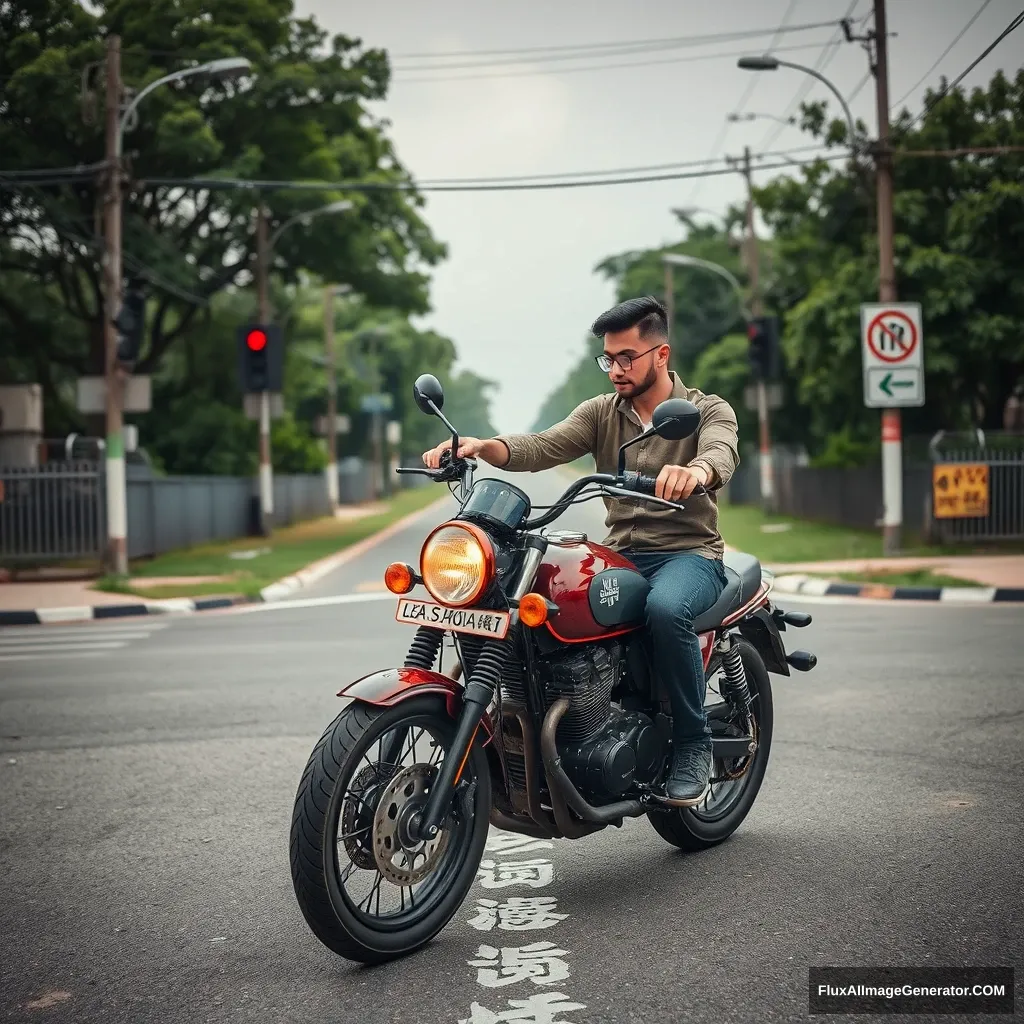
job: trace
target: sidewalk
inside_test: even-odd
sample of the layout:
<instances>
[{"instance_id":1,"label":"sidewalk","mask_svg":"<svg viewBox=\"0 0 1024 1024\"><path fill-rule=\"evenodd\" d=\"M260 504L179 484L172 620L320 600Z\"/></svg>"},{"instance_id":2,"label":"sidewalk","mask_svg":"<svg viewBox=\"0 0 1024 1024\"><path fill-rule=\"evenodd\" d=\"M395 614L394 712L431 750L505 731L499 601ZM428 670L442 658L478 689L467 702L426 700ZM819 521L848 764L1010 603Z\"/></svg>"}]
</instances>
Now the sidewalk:
<instances>
[{"instance_id":1,"label":"sidewalk","mask_svg":"<svg viewBox=\"0 0 1024 1024\"><path fill-rule=\"evenodd\" d=\"M255 600L274 601L287 596L402 529L429 509L430 505L412 512L380 530L325 557L312 562L296 572L264 588L259 598L218 595L207 598L172 598L156 600L123 593L113 593L92 589L97 577L85 578L0 582L0 624L11 624L47 621L67 621L120 615L196 611ZM387 510L386 502L369 503L339 507L335 517L343 522L371 517ZM184 577L136 577L132 582L147 586L198 584L219 581L220 577L188 576Z\"/></svg>"},{"instance_id":2,"label":"sidewalk","mask_svg":"<svg viewBox=\"0 0 1024 1024\"><path fill-rule=\"evenodd\" d=\"M866 573L905 572L923 569L931 570L937 575L953 577L973 582L985 587L1008 588L1024 588L1024 555L1007 555L1003 556L950 556L861 559L838 561L765 564L777 575L804 573L822 574L833 573Z\"/></svg>"}]
</instances>

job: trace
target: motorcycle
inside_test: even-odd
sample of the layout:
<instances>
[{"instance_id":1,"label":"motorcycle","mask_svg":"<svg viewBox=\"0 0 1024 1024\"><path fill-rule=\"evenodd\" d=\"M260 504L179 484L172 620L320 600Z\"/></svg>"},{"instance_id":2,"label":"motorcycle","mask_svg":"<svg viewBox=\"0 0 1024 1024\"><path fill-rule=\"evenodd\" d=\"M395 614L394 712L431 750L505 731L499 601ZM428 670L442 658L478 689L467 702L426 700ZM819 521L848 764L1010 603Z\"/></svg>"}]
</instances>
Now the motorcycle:
<instances>
[{"instance_id":1,"label":"motorcycle","mask_svg":"<svg viewBox=\"0 0 1024 1024\"><path fill-rule=\"evenodd\" d=\"M650 435L683 440L699 427L700 411L683 399L669 399L656 407L650 428L621 447L617 474L588 474L573 481L554 505L534 509L526 492L499 478L474 479L476 461L458 457L459 434L442 412L444 393L436 378L426 373L413 386L419 409L441 419L453 438L439 469L401 468L453 487L461 510L427 535L417 567L396 561L385 572L385 585L397 598L396 620L417 627L403 664L359 678L337 692L350 701L323 733L301 775L291 824L290 855L294 892L308 926L329 949L356 962L379 963L410 953L433 939L457 913L478 873L489 826L537 838L578 840L630 818L646 816L659 836L684 851L703 850L725 841L743 821L756 799L767 767L773 731L771 674L811 670L817 659L807 651L786 652L781 632L810 624L811 616L772 605L772 577L750 554L726 553L727 585L717 603L695 621L705 672L713 750L712 785L700 805L669 807L657 794L672 761L669 697L653 672L644 612L649 583L626 558L579 533L545 531L574 502L608 496L684 508L655 496L655 480L625 469L627 448ZM437 663L448 635L459 659L448 675ZM421 584L430 599L409 596Z\"/></svg>"}]
</instances>

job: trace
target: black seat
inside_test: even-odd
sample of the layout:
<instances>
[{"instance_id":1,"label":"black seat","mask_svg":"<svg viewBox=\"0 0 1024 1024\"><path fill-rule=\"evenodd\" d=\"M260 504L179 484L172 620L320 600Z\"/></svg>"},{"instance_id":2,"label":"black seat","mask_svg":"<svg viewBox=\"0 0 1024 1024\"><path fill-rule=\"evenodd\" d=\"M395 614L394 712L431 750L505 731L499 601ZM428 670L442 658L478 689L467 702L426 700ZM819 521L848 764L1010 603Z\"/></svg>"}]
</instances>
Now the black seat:
<instances>
[{"instance_id":1,"label":"black seat","mask_svg":"<svg viewBox=\"0 0 1024 1024\"><path fill-rule=\"evenodd\" d=\"M707 611L696 618L694 624L695 633L705 632L719 626L724 618L750 600L760 587L762 578L760 561L755 557L741 552L727 552L724 557L725 574L728 582L717 602Z\"/></svg>"}]
</instances>

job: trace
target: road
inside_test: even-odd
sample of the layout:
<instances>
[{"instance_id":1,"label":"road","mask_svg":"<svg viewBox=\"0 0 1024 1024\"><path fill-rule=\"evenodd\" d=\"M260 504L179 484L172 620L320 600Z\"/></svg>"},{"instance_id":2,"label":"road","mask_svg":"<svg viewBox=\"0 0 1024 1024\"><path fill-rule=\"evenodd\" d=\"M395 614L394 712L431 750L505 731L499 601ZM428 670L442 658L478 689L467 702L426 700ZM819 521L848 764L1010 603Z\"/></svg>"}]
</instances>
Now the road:
<instances>
[{"instance_id":1,"label":"road","mask_svg":"<svg viewBox=\"0 0 1024 1024\"><path fill-rule=\"evenodd\" d=\"M547 860L553 873L546 887L485 887L483 874L452 924L428 948L402 961L370 970L334 957L308 931L293 897L287 837L295 788L311 748L340 706L335 693L344 681L400 659L411 632L393 621L393 605L372 590L388 560L415 559L433 509L417 524L347 565L294 602L187 617L0 631L0 872L6 881L0 919L0 1013L5 1019L51 1021L323 1021L424 1022L547 1020L579 1022L800 1020L806 1017L808 966L1020 964L1024 861L1020 855L1024 754L1019 656L1024 607L785 602L815 614L798 641L820 656L815 673L775 678L776 732L766 780L752 813L728 843L701 855L681 855L640 818L586 840L518 851L518 858ZM557 983L489 987L488 950L544 942ZM492 928L507 899L553 897L553 927L525 932ZM552 999L560 1013L507 1015L511 1000ZM599 505L583 505L566 521L602 536ZM548 498L564 485L565 477L549 474L518 481ZM339 593L358 596L349 603L328 603Z\"/></svg>"}]
</instances>

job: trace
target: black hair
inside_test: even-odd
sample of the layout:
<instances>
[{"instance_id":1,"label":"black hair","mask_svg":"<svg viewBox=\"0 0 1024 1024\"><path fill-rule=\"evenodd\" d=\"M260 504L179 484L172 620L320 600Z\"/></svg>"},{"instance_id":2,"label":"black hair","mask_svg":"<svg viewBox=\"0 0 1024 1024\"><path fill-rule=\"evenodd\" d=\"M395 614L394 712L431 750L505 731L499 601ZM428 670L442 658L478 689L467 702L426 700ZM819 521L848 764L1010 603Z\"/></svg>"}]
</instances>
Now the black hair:
<instances>
[{"instance_id":1,"label":"black hair","mask_svg":"<svg viewBox=\"0 0 1024 1024\"><path fill-rule=\"evenodd\" d=\"M637 326L640 339L646 339L652 336L668 339L668 321L666 309L662 303L653 296L649 295L644 297L627 300L601 314L594 322L591 329L594 336L601 337L605 334L625 331Z\"/></svg>"}]
</instances>

